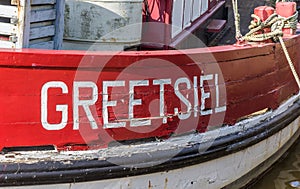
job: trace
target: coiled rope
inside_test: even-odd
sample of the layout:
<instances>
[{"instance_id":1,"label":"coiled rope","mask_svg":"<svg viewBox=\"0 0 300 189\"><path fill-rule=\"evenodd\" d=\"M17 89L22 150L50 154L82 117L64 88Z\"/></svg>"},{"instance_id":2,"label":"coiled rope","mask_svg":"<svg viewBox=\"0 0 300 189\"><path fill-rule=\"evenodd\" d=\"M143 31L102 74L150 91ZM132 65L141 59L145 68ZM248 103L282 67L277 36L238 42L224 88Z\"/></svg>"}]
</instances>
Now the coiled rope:
<instances>
[{"instance_id":1,"label":"coiled rope","mask_svg":"<svg viewBox=\"0 0 300 189\"><path fill-rule=\"evenodd\" d=\"M270 16L267 20L263 21L257 16L253 14L250 16L257 21L252 20L249 27L250 31L246 35L242 36L240 29L240 16L238 11L238 7L237 0L232 0L233 9L235 20L236 35L236 39L240 42L246 41L259 42L264 41L272 38L275 42L279 41L282 47L284 53L289 65L299 89L300 89L300 80L289 54L286 46L283 39L283 29L286 28L297 29L297 23L298 14L297 10L296 13L290 17L286 18L280 16L275 13ZM271 28L271 32L259 34L258 31L261 31L266 28ZM276 3L280 1L277 0Z\"/></svg>"}]
</instances>

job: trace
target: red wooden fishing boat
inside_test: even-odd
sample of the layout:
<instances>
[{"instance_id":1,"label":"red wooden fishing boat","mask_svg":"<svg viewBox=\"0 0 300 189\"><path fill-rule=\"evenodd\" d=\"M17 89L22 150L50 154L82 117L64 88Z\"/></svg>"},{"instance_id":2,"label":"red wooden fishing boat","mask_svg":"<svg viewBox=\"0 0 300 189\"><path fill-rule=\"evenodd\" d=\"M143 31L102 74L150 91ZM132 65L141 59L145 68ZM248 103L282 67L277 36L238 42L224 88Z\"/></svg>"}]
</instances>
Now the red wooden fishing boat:
<instances>
[{"instance_id":1,"label":"red wooden fishing boat","mask_svg":"<svg viewBox=\"0 0 300 189\"><path fill-rule=\"evenodd\" d=\"M223 0L147 0L116 1L94 0L69 1L39 0L10 0L0 4L1 13L0 34L0 83L0 151L0 186L21 186L29 189L36 185L51 188L74 188L79 187L104 188L236 188L249 184L278 160L297 139L300 133L299 124L300 109L298 77L300 66L300 37L295 26L296 4L291 2L277 4L275 19L277 24L275 29L267 24L274 12L271 7L258 7L255 12L254 24L264 23L265 28L260 28L245 36L238 35L238 44L214 46L221 37L228 32L227 18L228 10ZM279 25L289 21L290 27Z\"/></svg>"}]
</instances>

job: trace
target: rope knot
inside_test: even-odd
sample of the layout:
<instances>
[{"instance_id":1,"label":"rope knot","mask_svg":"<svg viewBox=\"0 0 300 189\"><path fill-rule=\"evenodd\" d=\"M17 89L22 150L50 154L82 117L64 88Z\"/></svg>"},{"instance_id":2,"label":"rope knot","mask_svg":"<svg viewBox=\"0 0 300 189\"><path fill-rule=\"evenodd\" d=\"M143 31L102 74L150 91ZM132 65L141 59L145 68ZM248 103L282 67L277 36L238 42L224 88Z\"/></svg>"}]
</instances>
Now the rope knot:
<instances>
[{"instance_id":1,"label":"rope knot","mask_svg":"<svg viewBox=\"0 0 300 189\"><path fill-rule=\"evenodd\" d=\"M244 36L241 35L240 30L240 23L237 2L237 0L232 0L234 15L235 15L236 31L236 37L239 43L242 41L253 41L255 42L264 41L271 38L275 41L279 41L281 45L286 58L299 89L300 89L300 80L292 61L290 57L287 49L282 37L283 35L283 28L287 28L296 29L297 27L298 12L296 10L296 13L290 17L289 18L285 18L281 17L275 13L270 16L263 22L261 22L261 19L255 15L251 15L252 19L253 18L257 20L252 22L251 23L249 27L250 31ZM265 33L265 28L270 28L270 32ZM277 0L278 3L279 0Z\"/></svg>"}]
</instances>

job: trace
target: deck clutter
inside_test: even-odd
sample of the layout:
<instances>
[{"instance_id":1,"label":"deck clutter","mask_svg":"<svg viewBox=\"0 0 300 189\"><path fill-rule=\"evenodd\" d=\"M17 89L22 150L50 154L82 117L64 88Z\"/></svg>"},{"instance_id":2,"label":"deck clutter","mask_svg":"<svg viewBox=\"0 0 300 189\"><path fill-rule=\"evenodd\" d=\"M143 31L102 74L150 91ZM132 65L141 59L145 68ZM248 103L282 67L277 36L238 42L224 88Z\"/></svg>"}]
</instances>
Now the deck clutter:
<instances>
[{"instance_id":1,"label":"deck clutter","mask_svg":"<svg viewBox=\"0 0 300 189\"><path fill-rule=\"evenodd\" d=\"M172 6L170 1L162 2L153 0L149 0L147 4L143 4L143 0L122 1L118 0L109 1L101 0L41 0L7 0L0 2L1 18L0 23L2 27L0 46L6 48L29 48L52 49L95 50L125 50L140 46L142 42L146 48L186 48L194 42L194 39L188 37L190 33L197 34L200 36L204 44L194 44L193 47L200 47L206 45L214 39L217 33L222 31L226 23L226 13L217 7L212 9L215 5L220 6L217 1L197 0L193 1L185 0L176 0ZM146 24L142 25L142 7L144 7L144 20L151 14L150 22L162 23L162 25ZM201 32L206 35L199 35ZM163 37L156 37L162 34ZM214 19L206 20L211 17ZM202 28L198 29L201 24Z\"/></svg>"}]
</instances>

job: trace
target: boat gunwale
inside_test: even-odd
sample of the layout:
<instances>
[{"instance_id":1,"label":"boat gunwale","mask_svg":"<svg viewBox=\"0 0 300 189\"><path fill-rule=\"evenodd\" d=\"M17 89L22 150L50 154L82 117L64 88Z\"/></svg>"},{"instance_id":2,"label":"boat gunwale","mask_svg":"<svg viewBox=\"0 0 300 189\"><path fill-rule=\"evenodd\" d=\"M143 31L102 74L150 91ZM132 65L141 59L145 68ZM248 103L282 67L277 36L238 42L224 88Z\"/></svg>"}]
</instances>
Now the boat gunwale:
<instances>
[{"instance_id":1,"label":"boat gunwale","mask_svg":"<svg viewBox=\"0 0 300 189\"><path fill-rule=\"evenodd\" d=\"M146 59L157 59L166 60L180 66L191 65L191 63L203 64L208 63L220 63L233 60L243 59L247 57L260 56L266 55L272 53L275 46L275 44L271 43L269 44L238 47L234 45L230 45L219 47L212 47L191 49L177 50L144 51L132 52L134 51L108 52L98 51L94 52L86 51L60 50L50 50L28 49L21 49L17 50L9 49L0 49L0 67L27 68L54 68L58 69L91 68L99 68L103 67L110 68L125 68L139 61ZM223 54L235 53L238 57L232 57L227 60L223 60L219 57ZM105 64L109 61L113 61L109 65ZM253 55L249 55L249 51L253 52ZM180 58L185 59L184 61L180 61Z\"/></svg>"},{"instance_id":2,"label":"boat gunwale","mask_svg":"<svg viewBox=\"0 0 300 189\"><path fill-rule=\"evenodd\" d=\"M56 50L34 49L10 49L0 48L0 67L26 68L53 69L69 69L92 68L113 68L123 69L139 61L147 59L159 59L166 60L178 66L190 66L193 64L198 64L225 63L229 61L244 59L250 57L262 56L271 54L275 54L275 49L281 49L281 46L277 43L248 43L250 44L238 45L235 44L209 47L186 49L147 51L89 51L67 50ZM300 35L291 36L285 37L285 41L288 48L294 44L300 41ZM137 63L135 67L140 66ZM181 61L182 58L185 61Z\"/></svg>"}]
</instances>

